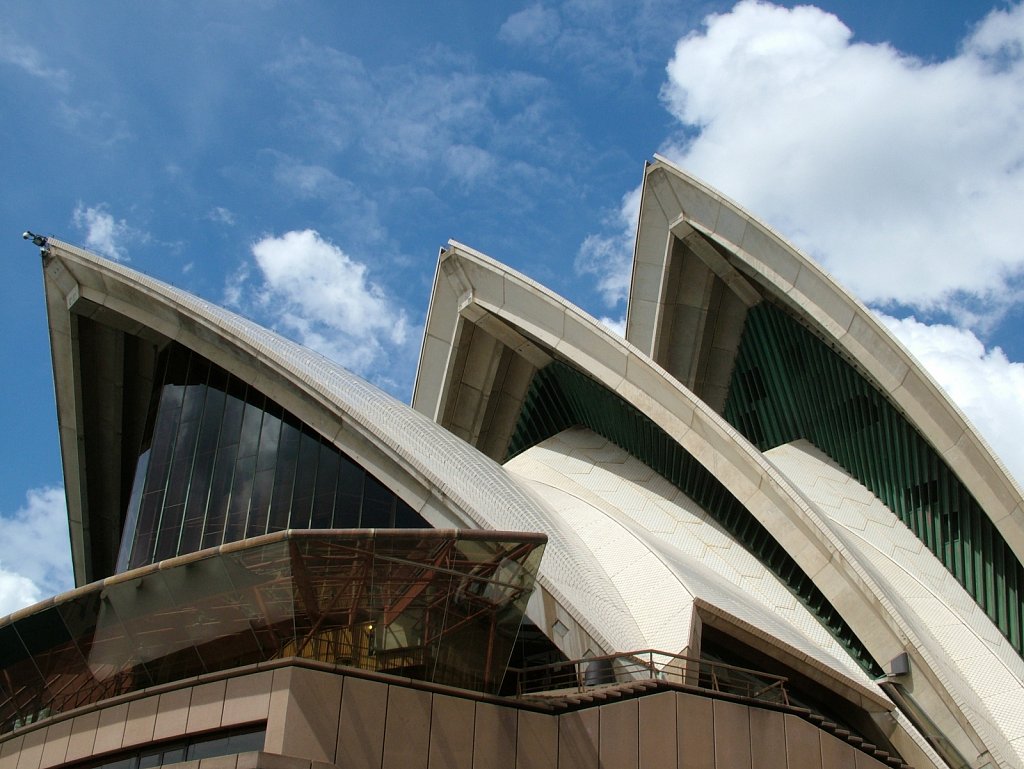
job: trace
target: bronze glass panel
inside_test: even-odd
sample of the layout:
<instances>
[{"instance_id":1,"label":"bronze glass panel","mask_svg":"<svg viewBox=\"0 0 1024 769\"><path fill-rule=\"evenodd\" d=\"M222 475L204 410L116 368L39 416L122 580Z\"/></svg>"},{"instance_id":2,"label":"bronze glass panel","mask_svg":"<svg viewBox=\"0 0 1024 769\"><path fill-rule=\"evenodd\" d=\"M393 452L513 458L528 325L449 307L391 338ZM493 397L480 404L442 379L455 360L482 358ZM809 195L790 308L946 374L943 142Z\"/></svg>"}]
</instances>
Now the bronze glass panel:
<instances>
[{"instance_id":1,"label":"bronze glass panel","mask_svg":"<svg viewBox=\"0 0 1024 769\"><path fill-rule=\"evenodd\" d=\"M348 530L280 533L143 568L57 598L55 603L0 626L0 731L8 731L40 718L145 687L248 664L294 656L486 691L497 691L534 581L544 540L543 535L429 530L360 531Z\"/></svg>"}]
</instances>

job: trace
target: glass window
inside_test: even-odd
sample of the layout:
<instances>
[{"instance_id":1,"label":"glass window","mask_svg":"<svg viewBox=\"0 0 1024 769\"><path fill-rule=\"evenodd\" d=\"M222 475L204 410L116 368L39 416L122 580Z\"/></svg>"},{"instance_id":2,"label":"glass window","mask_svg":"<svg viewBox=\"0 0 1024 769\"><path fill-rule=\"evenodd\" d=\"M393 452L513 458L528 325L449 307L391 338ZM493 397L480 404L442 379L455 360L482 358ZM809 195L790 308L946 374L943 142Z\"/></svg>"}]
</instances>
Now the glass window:
<instances>
[{"instance_id":1,"label":"glass window","mask_svg":"<svg viewBox=\"0 0 1024 769\"><path fill-rule=\"evenodd\" d=\"M337 485L340 457L334 447L326 443L321 443L319 455L310 528L332 528L335 502L335 490Z\"/></svg>"},{"instance_id":2,"label":"glass window","mask_svg":"<svg viewBox=\"0 0 1024 769\"><path fill-rule=\"evenodd\" d=\"M291 501L296 471L301 433L299 427L288 420L283 420L281 430L273 493L267 531L276 531L288 528L291 506Z\"/></svg>"},{"instance_id":3,"label":"glass window","mask_svg":"<svg viewBox=\"0 0 1024 769\"><path fill-rule=\"evenodd\" d=\"M393 526L393 514L395 495L376 479L368 474L365 479L362 512L360 524L361 528L387 528Z\"/></svg>"},{"instance_id":4,"label":"glass window","mask_svg":"<svg viewBox=\"0 0 1024 769\"><path fill-rule=\"evenodd\" d=\"M346 457L342 457L339 469L339 476L337 489L334 528L359 528L360 510L362 501L364 480L366 474L363 468L353 462Z\"/></svg>"},{"instance_id":5,"label":"glass window","mask_svg":"<svg viewBox=\"0 0 1024 769\"><path fill-rule=\"evenodd\" d=\"M264 395L181 345L171 345L161 354L147 428L126 520L119 570L286 528L383 528L397 525L423 528L427 523L355 462Z\"/></svg>"}]
</instances>

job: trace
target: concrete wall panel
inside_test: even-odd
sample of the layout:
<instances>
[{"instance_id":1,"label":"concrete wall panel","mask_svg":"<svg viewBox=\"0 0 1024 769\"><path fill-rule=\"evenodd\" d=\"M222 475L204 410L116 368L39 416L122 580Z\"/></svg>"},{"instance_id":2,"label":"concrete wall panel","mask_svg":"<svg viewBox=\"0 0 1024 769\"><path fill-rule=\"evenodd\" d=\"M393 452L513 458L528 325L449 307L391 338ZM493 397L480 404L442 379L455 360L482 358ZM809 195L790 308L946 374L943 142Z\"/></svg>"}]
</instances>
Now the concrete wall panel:
<instances>
[{"instance_id":1,"label":"concrete wall panel","mask_svg":"<svg viewBox=\"0 0 1024 769\"><path fill-rule=\"evenodd\" d=\"M20 752L18 758L17 769L39 769L43 750L45 742L47 729L43 728L26 734L21 746Z\"/></svg>"},{"instance_id":2,"label":"concrete wall panel","mask_svg":"<svg viewBox=\"0 0 1024 769\"><path fill-rule=\"evenodd\" d=\"M342 694L344 678L328 673L296 667L275 672L267 730L266 746L269 751L312 760L333 763L336 757L338 724L340 719ZM285 721L280 723L273 701L279 697L279 686L286 688ZM286 677L280 673L291 673Z\"/></svg>"},{"instance_id":3,"label":"concrete wall panel","mask_svg":"<svg viewBox=\"0 0 1024 769\"><path fill-rule=\"evenodd\" d=\"M218 729L221 725L225 699L226 681L222 680L193 687L189 708L186 729L190 733Z\"/></svg>"},{"instance_id":4,"label":"concrete wall panel","mask_svg":"<svg viewBox=\"0 0 1024 769\"><path fill-rule=\"evenodd\" d=\"M721 769L751 769L751 736L749 720L749 707L736 703L717 700L713 702L715 766Z\"/></svg>"},{"instance_id":5,"label":"concrete wall panel","mask_svg":"<svg viewBox=\"0 0 1024 769\"><path fill-rule=\"evenodd\" d=\"M715 769L714 757L715 753L713 703L711 699L688 694L677 694L676 708L677 718L676 722L678 738L677 749L677 766L681 769Z\"/></svg>"},{"instance_id":6,"label":"concrete wall panel","mask_svg":"<svg viewBox=\"0 0 1024 769\"><path fill-rule=\"evenodd\" d=\"M856 758L854 754L858 751L850 744L827 733L820 733L822 765L828 769L856 769Z\"/></svg>"},{"instance_id":7,"label":"concrete wall panel","mask_svg":"<svg viewBox=\"0 0 1024 769\"><path fill-rule=\"evenodd\" d=\"M153 735L156 740L180 736L184 733L186 729L190 702L192 692L191 687L177 690L165 692L159 695L157 712Z\"/></svg>"},{"instance_id":8,"label":"concrete wall panel","mask_svg":"<svg viewBox=\"0 0 1024 769\"><path fill-rule=\"evenodd\" d=\"M123 739L121 743L121 748L151 741L154 737L155 724L159 705L159 696L154 696L132 701L128 706L127 718L123 727ZM112 738L118 727L112 713L111 721L106 721L106 711L101 716L99 730L97 736L97 750L100 743Z\"/></svg>"},{"instance_id":9,"label":"concrete wall panel","mask_svg":"<svg viewBox=\"0 0 1024 769\"><path fill-rule=\"evenodd\" d=\"M101 711L93 711L73 719L71 735L65 760L69 762L93 755ZM127 705L122 707L121 723L123 735L123 725L124 719L127 715ZM119 748L121 736L118 736L117 744Z\"/></svg>"},{"instance_id":10,"label":"concrete wall panel","mask_svg":"<svg viewBox=\"0 0 1024 769\"><path fill-rule=\"evenodd\" d=\"M8 740L0 744L0 769L16 769L24 739L23 734Z\"/></svg>"},{"instance_id":11,"label":"concrete wall panel","mask_svg":"<svg viewBox=\"0 0 1024 769\"><path fill-rule=\"evenodd\" d=\"M40 763L42 767L56 766L64 762L71 733L72 725L72 720L65 720L51 725L46 731L47 732Z\"/></svg>"},{"instance_id":12,"label":"concrete wall panel","mask_svg":"<svg viewBox=\"0 0 1024 769\"><path fill-rule=\"evenodd\" d=\"M598 765L600 729L600 711L596 707L564 714L558 716L558 761L559 769L597 769Z\"/></svg>"},{"instance_id":13,"label":"concrete wall panel","mask_svg":"<svg viewBox=\"0 0 1024 769\"><path fill-rule=\"evenodd\" d=\"M676 765L677 757L676 702L677 695L671 692L666 692L638 698L639 742L639 769L658 769Z\"/></svg>"},{"instance_id":14,"label":"concrete wall panel","mask_svg":"<svg viewBox=\"0 0 1024 769\"><path fill-rule=\"evenodd\" d=\"M475 718L476 706L471 700L435 694L431 710L428 769L473 769Z\"/></svg>"},{"instance_id":15,"label":"concrete wall panel","mask_svg":"<svg viewBox=\"0 0 1024 769\"><path fill-rule=\"evenodd\" d=\"M268 714L273 675L272 671L265 671L255 674L229 679L226 684L224 707L222 717L222 726L230 726L268 719Z\"/></svg>"},{"instance_id":16,"label":"concrete wall panel","mask_svg":"<svg viewBox=\"0 0 1024 769\"><path fill-rule=\"evenodd\" d=\"M527 711L519 711L516 750L516 769L549 769L558 764L558 719L549 715Z\"/></svg>"},{"instance_id":17,"label":"concrete wall panel","mask_svg":"<svg viewBox=\"0 0 1024 769\"><path fill-rule=\"evenodd\" d=\"M788 760L789 769L822 769L820 738L820 730L813 725L797 716L788 714L784 716L785 722L786 741Z\"/></svg>"},{"instance_id":18,"label":"concrete wall panel","mask_svg":"<svg viewBox=\"0 0 1024 769\"><path fill-rule=\"evenodd\" d=\"M348 678L344 683L336 757L336 763L343 769L369 769L381 766L389 688L387 684L355 678Z\"/></svg>"},{"instance_id":19,"label":"concrete wall panel","mask_svg":"<svg viewBox=\"0 0 1024 769\"><path fill-rule=\"evenodd\" d=\"M392 686L388 697L383 758L383 769L427 769L428 749L429 751L432 696L429 692L396 686Z\"/></svg>"},{"instance_id":20,"label":"concrete wall panel","mask_svg":"<svg viewBox=\"0 0 1024 769\"><path fill-rule=\"evenodd\" d=\"M486 703L476 703L476 715L474 729L473 763L474 769L513 769L516 765L516 752L518 720L516 711Z\"/></svg>"},{"instance_id":21,"label":"concrete wall panel","mask_svg":"<svg viewBox=\"0 0 1024 769\"><path fill-rule=\"evenodd\" d=\"M788 769L784 715L779 712L756 708L749 708L749 721L751 756L751 766L755 769Z\"/></svg>"},{"instance_id":22,"label":"concrete wall panel","mask_svg":"<svg viewBox=\"0 0 1024 769\"><path fill-rule=\"evenodd\" d=\"M613 703L600 708L600 730L599 735L600 757L600 766L621 769L639 769L639 719L638 700L633 699L622 702Z\"/></svg>"}]
</instances>

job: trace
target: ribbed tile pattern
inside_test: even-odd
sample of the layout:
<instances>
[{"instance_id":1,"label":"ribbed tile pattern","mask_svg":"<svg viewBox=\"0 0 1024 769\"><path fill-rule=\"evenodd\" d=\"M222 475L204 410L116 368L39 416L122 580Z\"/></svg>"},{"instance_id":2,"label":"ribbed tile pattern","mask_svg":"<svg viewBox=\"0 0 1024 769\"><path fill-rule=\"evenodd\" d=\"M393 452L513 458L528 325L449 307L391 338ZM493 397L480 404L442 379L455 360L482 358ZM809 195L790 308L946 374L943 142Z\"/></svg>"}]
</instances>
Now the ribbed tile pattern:
<instances>
[{"instance_id":1,"label":"ribbed tile pattern","mask_svg":"<svg viewBox=\"0 0 1024 769\"><path fill-rule=\"evenodd\" d=\"M749 311L723 416L763 451L801 438L810 441L878 496L959 581L1020 654L1024 654L1024 569L984 510L919 431L872 384L825 343L781 309L765 301Z\"/></svg>"},{"instance_id":2,"label":"ribbed tile pattern","mask_svg":"<svg viewBox=\"0 0 1024 769\"><path fill-rule=\"evenodd\" d=\"M817 506L837 536L867 569L920 641L918 648L937 672L979 731L1001 741L1024 763L1024 662L974 600L905 524L864 486L807 442L801 441L771 449L766 456Z\"/></svg>"},{"instance_id":3,"label":"ribbed tile pattern","mask_svg":"<svg viewBox=\"0 0 1024 769\"><path fill-rule=\"evenodd\" d=\"M575 426L510 459L506 467L529 482L558 515L575 527L622 594L652 647L675 651L683 648L688 640L692 597L698 597L781 640L832 670L840 670L862 684L871 686L871 679L779 579L682 491L610 441L585 428ZM685 599L685 612L678 611Z\"/></svg>"},{"instance_id":4,"label":"ribbed tile pattern","mask_svg":"<svg viewBox=\"0 0 1024 769\"><path fill-rule=\"evenodd\" d=\"M713 516L716 522L774 572L849 652L871 675L882 675L882 670L849 625L806 573L772 535L716 477L647 416L599 383L565 363L554 361L536 374L526 395L523 408L510 443L509 454L513 456L573 425L583 425L616 444L687 495Z\"/></svg>"},{"instance_id":5,"label":"ribbed tile pattern","mask_svg":"<svg viewBox=\"0 0 1024 769\"><path fill-rule=\"evenodd\" d=\"M416 474L426 478L441 499L446 499L484 529L543 532L548 538L539 581L567 607L575 607L578 621L597 639L613 648L637 648L641 635L619 595L599 568L585 555L587 551L575 531L559 523L500 466L423 415L321 355L214 304L125 267L56 240L49 241L51 254L72 262L74 272L83 268L93 272L119 296L127 290L140 305L140 313L152 312L149 303L159 303L216 334L228 346L235 347L268 362L268 372L317 397L337 414L340 428L343 420L351 421L397 457Z\"/></svg>"}]
</instances>

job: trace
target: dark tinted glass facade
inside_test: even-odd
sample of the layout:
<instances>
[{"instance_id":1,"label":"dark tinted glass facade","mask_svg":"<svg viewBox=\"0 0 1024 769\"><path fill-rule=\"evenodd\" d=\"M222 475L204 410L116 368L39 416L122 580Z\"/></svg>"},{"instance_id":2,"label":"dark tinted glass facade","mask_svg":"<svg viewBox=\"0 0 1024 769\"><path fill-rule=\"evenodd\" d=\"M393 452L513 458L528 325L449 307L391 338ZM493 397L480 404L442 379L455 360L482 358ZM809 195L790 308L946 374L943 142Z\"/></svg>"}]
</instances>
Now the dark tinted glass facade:
<instances>
[{"instance_id":1,"label":"dark tinted glass facade","mask_svg":"<svg viewBox=\"0 0 1024 769\"><path fill-rule=\"evenodd\" d=\"M430 525L386 487L322 437L256 389L185 347L173 344L161 353L147 428L137 464L133 488L125 520L117 568L118 572L229 542L286 529L418 528Z\"/></svg>"},{"instance_id":2,"label":"dark tinted glass facade","mask_svg":"<svg viewBox=\"0 0 1024 769\"><path fill-rule=\"evenodd\" d=\"M762 451L802 438L819 448L886 504L952 574L992 620L1019 654L1024 655L1024 568L984 510L931 444L875 386L827 345L782 309L765 302L750 310L737 357L724 417Z\"/></svg>"}]
</instances>

